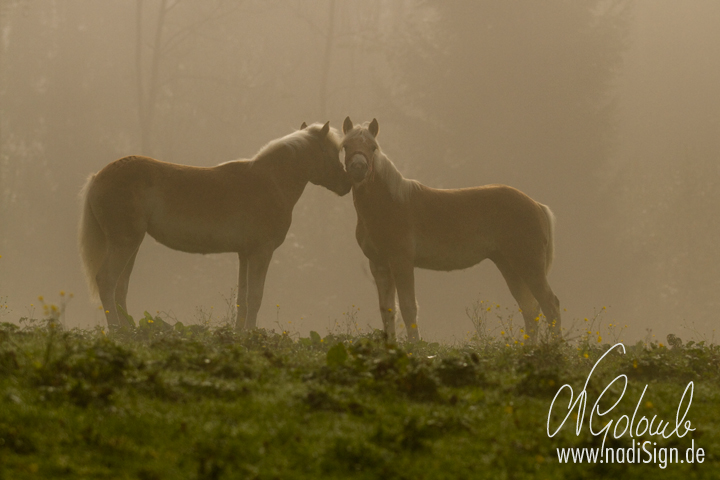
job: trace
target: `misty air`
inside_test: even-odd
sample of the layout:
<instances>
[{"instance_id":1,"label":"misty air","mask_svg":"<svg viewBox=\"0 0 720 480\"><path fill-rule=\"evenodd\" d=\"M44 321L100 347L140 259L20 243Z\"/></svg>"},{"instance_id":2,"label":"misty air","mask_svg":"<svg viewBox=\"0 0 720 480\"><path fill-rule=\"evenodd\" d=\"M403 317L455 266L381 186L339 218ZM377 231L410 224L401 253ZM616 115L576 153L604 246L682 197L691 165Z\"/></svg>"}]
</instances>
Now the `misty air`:
<instances>
[{"instance_id":1,"label":"misty air","mask_svg":"<svg viewBox=\"0 0 720 480\"><path fill-rule=\"evenodd\" d=\"M131 475L149 478L290 478L299 473L292 455L311 458L304 473L332 478L401 478L415 469L437 479L427 461L451 476L466 476L486 460L452 457L453 441L474 436L483 452L510 428L527 436L502 442L496 457L525 455L519 465L488 459L488 475L552 478L584 472L594 479L616 470L595 470L560 451L579 442L562 406L548 407L562 384L580 385L607 352L597 396L618 374L627 373L628 405L608 414L616 417L637 405L672 423L678 410L701 432L713 422L699 404L703 368L717 377L720 205L720 3L635 0L546 1L300 0L3 0L0 7L0 399L12 408L0 416L0 478ZM40 432L45 413L25 413L39 423L25 434L19 406L52 404L69 425L56 431L89 431L78 411L142 420L141 413L212 401L247 402L263 388L275 399L237 424L164 420L188 458L126 460L146 448L118 423L97 428L89 447L110 450L108 467L76 457L72 446L52 457ZM643 478L643 457L657 475L719 461L708 437L657 442L651 429L612 454L613 466ZM294 416L278 427L269 411L320 414L318 425L342 425L338 431L307 433ZM398 418L372 394L397 395L404 411ZM589 445L609 464L608 442L585 431ZM474 407L510 423L484 428ZM643 387L653 376L662 371L680 383ZM642 360L656 354L668 359L667 369ZM550 446L544 422L562 432ZM277 428L292 432L275 447Z\"/></svg>"}]
</instances>

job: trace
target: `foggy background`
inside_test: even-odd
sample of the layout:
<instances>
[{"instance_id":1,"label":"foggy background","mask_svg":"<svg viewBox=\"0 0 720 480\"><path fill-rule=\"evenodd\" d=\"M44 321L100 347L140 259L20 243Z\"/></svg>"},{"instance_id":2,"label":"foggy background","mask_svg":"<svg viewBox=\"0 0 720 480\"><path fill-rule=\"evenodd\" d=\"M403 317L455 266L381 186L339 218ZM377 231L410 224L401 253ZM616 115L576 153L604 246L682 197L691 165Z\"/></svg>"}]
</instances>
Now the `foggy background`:
<instances>
[{"instance_id":1,"label":"foggy background","mask_svg":"<svg viewBox=\"0 0 720 480\"><path fill-rule=\"evenodd\" d=\"M715 242L720 232L720 2L584 0L450 2L443 0L285 0L281 1L163 0L1 0L0 5L0 300L0 321L16 321L38 307L38 294L49 303L60 303L59 291L75 293L66 310L69 326L91 327L105 322L101 310L88 297L77 251L78 193L87 176L119 157L137 153L176 163L205 166L254 155L267 141L290 133L302 123L330 121L338 129L347 114L357 123L377 118L380 126L378 141L403 174L431 186L450 188L496 183L510 184L551 207L557 217L556 258L549 280L564 309L564 324L607 306L606 321L628 325L624 340L644 339L648 327L661 341L668 332L692 338L684 323L710 338L717 324L720 254ZM367 263L354 238L356 216L351 200L310 184L295 209L293 224L285 242L276 252L269 271L258 325L268 328L324 332L355 306L359 326L381 327L376 294ZM233 302L237 276L237 255L194 255L173 251L145 237L130 281L129 313L165 311L184 323L222 317ZM481 298L517 309L497 269L489 261L466 271L446 273L416 270L420 330L425 339L454 341L472 329L464 309Z\"/></svg>"}]
</instances>

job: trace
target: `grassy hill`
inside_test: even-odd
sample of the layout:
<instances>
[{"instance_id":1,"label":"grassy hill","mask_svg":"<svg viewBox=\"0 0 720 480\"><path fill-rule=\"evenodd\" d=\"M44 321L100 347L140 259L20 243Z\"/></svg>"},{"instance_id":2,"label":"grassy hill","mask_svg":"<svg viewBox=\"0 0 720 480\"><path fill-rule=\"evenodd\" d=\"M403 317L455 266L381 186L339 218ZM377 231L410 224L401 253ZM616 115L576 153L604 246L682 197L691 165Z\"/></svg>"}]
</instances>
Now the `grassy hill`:
<instances>
[{"instance_id":1,"label":"grassy hill","mask_svg":"<svg viewBox=\"0 0 720 480\"><path fill-rule=\"evenodd\" d=\"M672 345L641 343L607 354L588 381L586 417L579 437L572 417L552 439L546 434L549 406L561 385L570 384L578 395L597 360L611 347L590 337L563 343L543 342L536 346L477 337L463 345L419 344L386 344L381 333L312 335L304 339L262 330L238 334L225 327L169 325L148 315L135 330L109 337L100 331L64 331L51 320L18 326L0 323L0 479L46 478L211 479L236 478L399 478L416 479L493 478L680 478L717 478L720 462L720 347L671 339ZM696 430L681 438L643 435L641 440L656 442L655 448L678 448L683 459L687 447L704 448L703 463L650 464L560 463L557 448L597 448L603 439L589 433L587 418L598 395L620 374L627 375L628 389L613 412L594 424L597 430L610 418L616 425L622 415L662 419L674 429L679 402L691 380L695 395L686 417ZM567 411L567 389L556 403L552 421L554 430ZM604 411L619 398L623 383L615 382L601 404ZM615 440L610 433L604 447L630 447L632 439L627 434Z\"/></svg>"}]
</instances>

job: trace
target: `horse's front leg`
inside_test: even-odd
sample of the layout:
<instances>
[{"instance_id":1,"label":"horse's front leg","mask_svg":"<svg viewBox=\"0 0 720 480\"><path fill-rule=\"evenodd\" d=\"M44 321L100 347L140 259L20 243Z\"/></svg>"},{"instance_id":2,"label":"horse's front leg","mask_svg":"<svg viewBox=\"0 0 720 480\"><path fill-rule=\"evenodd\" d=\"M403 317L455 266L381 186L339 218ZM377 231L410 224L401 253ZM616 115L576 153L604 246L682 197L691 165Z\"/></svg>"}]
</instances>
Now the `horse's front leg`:
<instances>
[{"instance_id":1,"label":"horse's front leg","mask_svg":"<svg viewBox=\"0 0 720 480\"><path fill-rule=\"evenodd\" d=\"M379 305L385 333L388 341L395 341L396 300L396 290L394 281L388 265L376 263L370 260L370 269L374 277L378 293Z\"/></svg>"},{"instance_id":2,"label":"horse's front leg","mask_svg":"<svg viewBox=\"0 0 720 480\"><path fill-rule=\"evenodd\" d=\"M257 252L249 256L247 260L247 316L244 325L244 329L252 329L257 327L257 315L261 305L267 271L273 254L273 250L270 249Z\"/></svg>"},{"instance_id":3,"label":"horse's front leg","mask_svg":"<svg viewBox=\"0 0 720 480\"><path fill-rule=\"evenodd\" d=\"M239 270L237 296L236 305L237 309L236 326L235 324L236 331L244 330L248 311L248 257L239 253Z\"/></svg>"},{"instance_id":4,"label":"horse's front leg","mask_svg":"<svg viewBox=\"0 0 720 480\"><path fill-rule=\"evenodd\" d=\"M408 337L408 341L415 342L420 339L417 324L417 307L414 284L414 265L409 262L402 261L397 263L391 264L391 270L396 286L400 308L407 332Z\"/></svg>"}]
</instances>

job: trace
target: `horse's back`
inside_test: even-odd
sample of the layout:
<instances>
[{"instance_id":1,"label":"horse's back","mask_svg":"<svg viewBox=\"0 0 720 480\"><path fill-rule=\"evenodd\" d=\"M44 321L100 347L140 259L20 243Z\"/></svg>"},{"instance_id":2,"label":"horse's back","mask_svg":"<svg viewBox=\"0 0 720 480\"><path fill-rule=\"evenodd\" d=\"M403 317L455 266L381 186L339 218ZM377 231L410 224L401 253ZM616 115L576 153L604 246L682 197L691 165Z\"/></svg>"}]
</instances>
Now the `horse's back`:
<instances>
[{"instance_id":1,"label":"horse's back","mask_svg":"<svg viewBox=\"0 0 720 480\"><path fill-rule=\"evenodd\" d=\"M418 267L442 270L462 269L476 264L485 259L500 255L511 258L540 255L547 247L549 239L548 223L542 207L530 197L515 188L503 185L487 185L479 187L447 190L423 187L416 190L411 199L411 211L416 250L416 262Z\"/></svg>"},{"instance_id":2,"label":"horse's back","mask_svg":"<svg viewBox=\"0 0 720 480\"><path fill-rule=\"evenodd\" d=\"M440 235L449 229L471 232L480 230L492 232L497 235L503 232L514 234L519 230L542 228L544 214L540 205L526 194L512 187L501 185L486 185L486 186L458 189L436 189L425 187L417 190L412 199L412 210L417 226L435 229Z\"/></svg>"},{"instance_id":3,"label":"horse's back","mask_svg":"<svg viewBox=\"0 0 720 480\"><path fill-rule=\"evenodd\" d=\"M127 156L111 162L96 174L90 187L90 192L94 198L101 197L111 192L118 190L125 190L129 187L133 187L138 184L146 183L149 178L147 174L152 171L153 167L157 164L163 163L151 158L142 156Z\"/></svg>"},{"instance_id":4,"label":"horse's back","mask_svg":"<svg viewBox=\"0 0 720 480\"><path fill-rule=\"evenodd\" d=\"M147 233L161 243L176 250L201 253L215 253L240 250L248 243L252 229L269 237L273 232L261 232L264 223L260 217L269 216L266 211L273 206L272 200L263 195L264 180L253 174L250 161L229 162L213 167L198 167L169 163L142 156L129 156L112 162L97 174L88 193L93 209L104 228L112 235L137 235Z\"/></svg>"},{"instance_id":5,"label":"horse's back","mask_svg":"<svg viewBox=\"0 0 720 480\"><path fill-rule=\"evenodd\" d=\"M88 204L104 232L112 238L119 239L127 236L134 237L144 233L147 221L146 192L153 186L154 172L162 162L147 157L137 156L127 156L112 162L95 174L87 190L86 196Z\"/></svg>"},{"instance_id":6,"label":"horse's back","mask_svg":"<svg viewBox=\"0 0 720 480\"><path fill-rule=\"evenodd\" d=\"M142 209L142 216L146 217L151 214L151 210L161 201L169 206L183 203L183 198L193 193L200 182L202 168L169 163L142 156L127 156L110 163L96 174L89 188L88 197L95 211L101 216L106 212L116 215L121 211L139 215Z\"/></svg>"}]
</instances>

